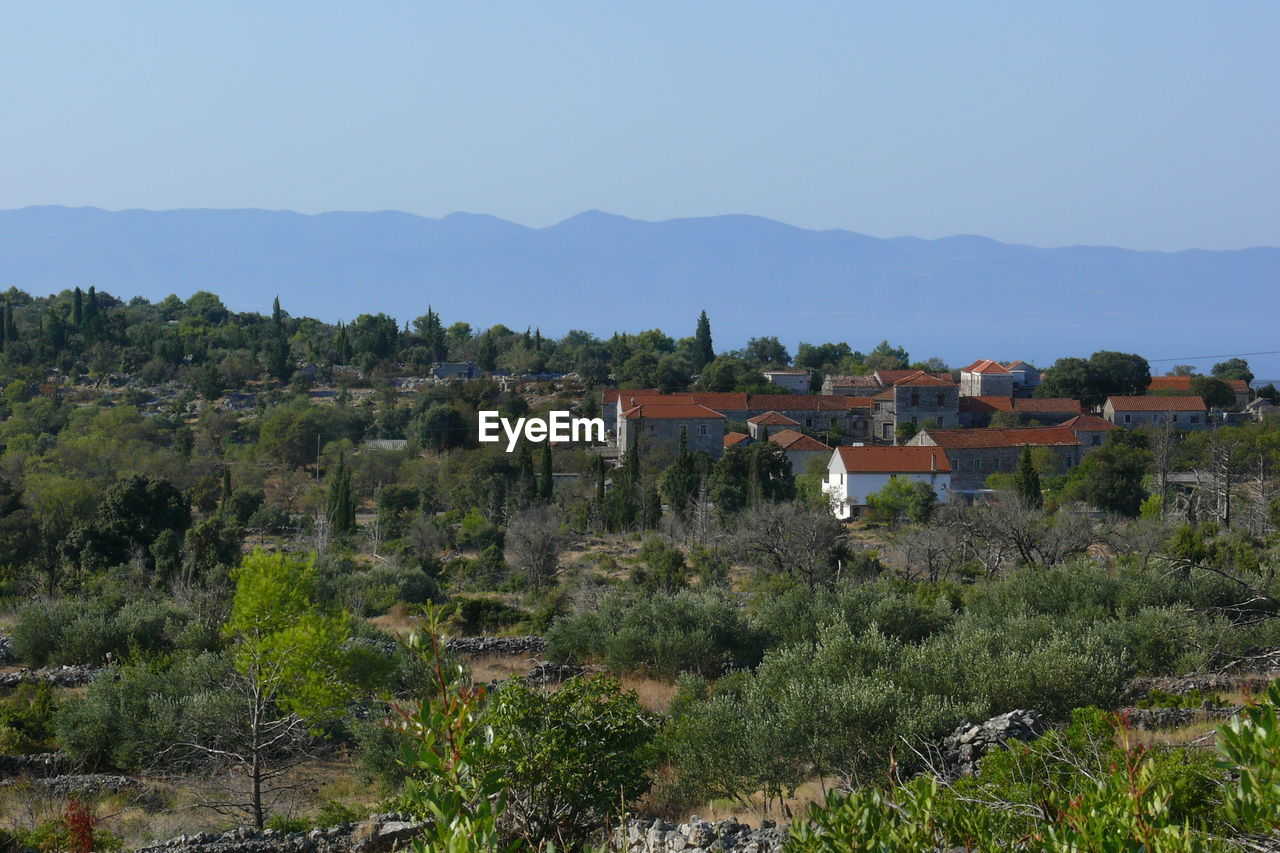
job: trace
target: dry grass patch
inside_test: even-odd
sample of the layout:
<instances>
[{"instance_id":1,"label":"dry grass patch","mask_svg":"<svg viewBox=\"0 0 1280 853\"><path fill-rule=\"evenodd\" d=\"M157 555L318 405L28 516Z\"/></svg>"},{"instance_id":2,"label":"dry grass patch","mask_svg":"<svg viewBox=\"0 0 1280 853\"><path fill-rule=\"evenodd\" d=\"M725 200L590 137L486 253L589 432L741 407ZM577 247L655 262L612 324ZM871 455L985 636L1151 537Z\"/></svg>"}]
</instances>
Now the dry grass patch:
<instances>
[{"instance_id":1,"label":"dry grass patch","mask_svg":"<svg viewBox=\"0 0 1280 853\"><path fill-rule=\"evenodd\" d=\"M620 679L622 690L627 691L634 691L640 704L651 712L665 714L677 691L676 685L670 683L648 678L632 676L625 676Z\"/></svg>"}]
</instances>

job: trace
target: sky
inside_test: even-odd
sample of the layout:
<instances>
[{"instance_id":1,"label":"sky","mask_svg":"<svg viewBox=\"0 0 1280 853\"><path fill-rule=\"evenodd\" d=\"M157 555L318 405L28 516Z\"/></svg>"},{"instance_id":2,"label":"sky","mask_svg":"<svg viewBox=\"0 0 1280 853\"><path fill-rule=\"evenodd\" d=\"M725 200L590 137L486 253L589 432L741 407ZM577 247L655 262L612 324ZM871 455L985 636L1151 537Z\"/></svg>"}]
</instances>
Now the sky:
<instances>
[{"instance_id":1,"label":"sky","mask_svg":"<svg viewBox=\"0 0 1280 853\"><path fill-rule=\"evenodd\" d=\"M842 228L878 236L975 234L1041 246L1096 244L1163 250L1280 245L1280 2L1124 2L721 2L396 2L82 2L8 3L0 14L0 209L52 203L109 208L252 207L305 211L394 209L434 217L458 210L490 214L539 228L592 208L649 220L731 213L757 214L808 228Z\"/></svg>"}]
</instances>

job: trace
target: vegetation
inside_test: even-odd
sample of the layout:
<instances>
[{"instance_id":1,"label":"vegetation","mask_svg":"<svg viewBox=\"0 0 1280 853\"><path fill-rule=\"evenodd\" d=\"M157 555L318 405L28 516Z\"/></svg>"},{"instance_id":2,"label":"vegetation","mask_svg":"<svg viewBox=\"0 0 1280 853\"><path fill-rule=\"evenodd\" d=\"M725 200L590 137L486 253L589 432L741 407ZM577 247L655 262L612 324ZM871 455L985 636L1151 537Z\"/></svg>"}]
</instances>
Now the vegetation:
<instances>
[{"instance_id":1,"label":"vegetation","mask_svg":"<svg viewBox=\"0 0 1280 853\"><path fill-rule=\"evenodd\" d=\"M608 822L632 813L680 819L711 804L797 816L811 797L820 837L796 825L796 850L983 845L987 849L1095 849L1103 832L1148 849L1200 849L1265 833L1275 784L1274 698L1250 706L1208 745L1145 749L1131 730L1108 722L1140 678L1200 672L1280 644L1278 426L1264 421L1185 435L1168 430L1115 431L1067 474L1040 451L1023 452L1015 471L992 475L993 499L967 507L897 478L870 499L870 520L845 526L829 514L814 472L797 472L771 441L733 447L717 460L681 444L632 450L613 468L583 446L521 446L512 455L475 442L477 410L522 417L562 408L597 415L604 383L675 390L768 391L759 369L792 363L824 374L947 367L883 342L863 354L842 343L801 344L794 353L768 335L717 354L705 311L686 339L655 330L609 337L449 325L432 308L412 322L368 314L336 326L285 313L235 314L210 294L126 302L92 290L37 298L10 290L0 369L0 594L12 612L11 647L24 666L87 665L101 669L83 690L24 684L0 695L0 752L9 758L58 749L85 768L175 779L181 813L289 830L396 805L436 819L420 850L573 849L599 842ZM1039 709L1055 728L1043 740L987 756L979 779L901 782L928 768L930 747L959 724L1016 708ZM542 633L550 661L587 667L585 674L549 686L506 678L528 664L449 655L440 643L445 633ZM1052 366L1044 393L1090 399L1145 390L1150 367L1133 355L1104 352ZM14 844L66 849L91 830L96 850L107 848L125 810L101 797L13 825ZM529 379L403 384L443 360L467 361ZM1236 699L1223 692L1148 692L1143 704L1184 710ZM350 787L321 793L300 774L324 767ZM1199 387L1248 374L1248 365L1223 362Z\"/></svg>"}]
</instances>

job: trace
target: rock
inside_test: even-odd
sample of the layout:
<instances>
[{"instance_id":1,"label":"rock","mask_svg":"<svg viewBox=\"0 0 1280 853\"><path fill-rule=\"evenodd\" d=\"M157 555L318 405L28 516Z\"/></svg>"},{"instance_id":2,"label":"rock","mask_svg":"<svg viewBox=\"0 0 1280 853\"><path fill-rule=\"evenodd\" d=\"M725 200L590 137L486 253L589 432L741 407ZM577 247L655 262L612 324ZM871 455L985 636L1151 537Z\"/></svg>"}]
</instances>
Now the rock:
<instances>
[{"instance_id":1,"label":"rock","mask_svg":"<svg viewBox=\"0 0 1280 853\"><path fill-rule=\"evenodd\" d=\"M938 751L941 759L940 776L948 782L963 776L973 775L977 772L979 760L991 749L1001 747L1010 739L1030 741L1040 737L1046 729L1040 712L1017 709L997 716L977 725L965 721L943 740Z\"/></svg>"}]
</instances>

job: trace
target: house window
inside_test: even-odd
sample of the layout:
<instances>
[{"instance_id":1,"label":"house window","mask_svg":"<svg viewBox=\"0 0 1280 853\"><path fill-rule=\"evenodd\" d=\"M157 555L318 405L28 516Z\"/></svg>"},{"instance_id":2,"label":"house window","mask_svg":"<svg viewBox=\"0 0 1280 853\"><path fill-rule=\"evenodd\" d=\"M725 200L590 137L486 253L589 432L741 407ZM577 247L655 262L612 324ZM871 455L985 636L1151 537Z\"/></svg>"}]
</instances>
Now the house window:
<instances>
[{"instance_id":1,"label":"house window","mask_svg":"<svg viewBox=\"0 0 1280 853\"><path fill-rule=\"evenodd\" d=\"M911 417L911 422L912 426L918 426L918 419L915 415Z\"/></svg>"},{"instance_id":2,"label":"house window","mask_svg":"<svg viewBox=\"0 0 1280 853\"><path fill-rule=\"evenodd\" d=\"M1095 434L1092 438L1091 444L1094 446L1101 446L1101 436Z\"/></svg>"},{"instance_id":3,"label":"house window","mask_svg":"<svg viewBox=\"0 0 1280 853\"><path fill-rule=\"evenodd\" d=\"M655 425L650 424L648 425L647 426L647 432L652 433L653 433L655 429Z\"/></svg>"},{"instance_id":4,"label":"house window","mask_svg":"<svg viewBox=\"0 0 1280 853\"><path fill-rule=\"evenodd\" d=\"M1191 415L1189 421L1193 424L1199 424L1199 419L1198 415Z\"/></svg>"},{"instance_id":5,"label":"house window","mask_svg":"<svg viewBox=\"0 0 1280 853\"><path fill-rule=\"evenodd\" d=\"M1179 414L1175 413L1171 415L1172 422L1177 423L1179 420Z\"/></svg>"},{"instance_id":6,"label":"house window","mask_svg":"<svg viewBox=\"0 0 1280 853\"><path fill-rule=\"evenodd\" d=\"M805 421L805 426L808 427L812 427L813 423L812 422L812 418L806 418Z\"/></svg>"},{"instance_id":7,"label":"house window","mask_svg":"<svg viewBox=\"0 0 1280 853\"><path fill-rule=\"evenodd\" d=\"M939 415L936 419L936 423L938 427L945 427L945 416Z\"/></svg>"},{"instance_id":8,"label":"house window","mask_svg":"<svg viewBox=\"0 0 1280 853\"><path fill-rule=\"evenodd\" d=\"M913 390L910 395L910 404L913 406L919 406L919 392Z\"/></svg>"},{"instance_id":9,"label":"house window","mask_svg":"<svg viewBox=\"0 0 1280 853\"><path fill-rule=\"evenodd\" d=\"M972 462L972 469L975 471L981 471L981 458L974 458Z\"/></svg>"},{"instance_id":10,"label":"house window","mask_svg":"<svg viewBox=\"0 0 1280 853\"><path fill-rule=\"evenodd\" d=\"M882 424L882 438L887 439L891 437L891 431L892 425L888 423Z\"/></svg>"},{"instance_id":11,"label":"house window","mask_svg":"<svg viewBox=\"0 0 1280 853\"><path fill-rule=\"evenodd\" d=\"M937 405L940 407L945 406L946 397L944 393L937 393Z\"/></svg>"},{"instance_id":12,"label":"house window","mask_svg":"<svg viewBox=\"0 0 1280 853\"><path fill-rule=\"evenodd\" d=\"M699 428L699 432L700 436L706 436L708 433L708 429L707 425L703 424Z\"/></svg>"},{"instance_id":13,"label":"house window","mask_svg":"<svg viewBox=\"0 0 1280 853\"><path fill-rule=\"evenodd\" d=\"M1122 417L1124 417L1124 423L1128 424L1132 422L1132 415L1130 414L1126 414Z\"/></svg>"}]
</instances>

